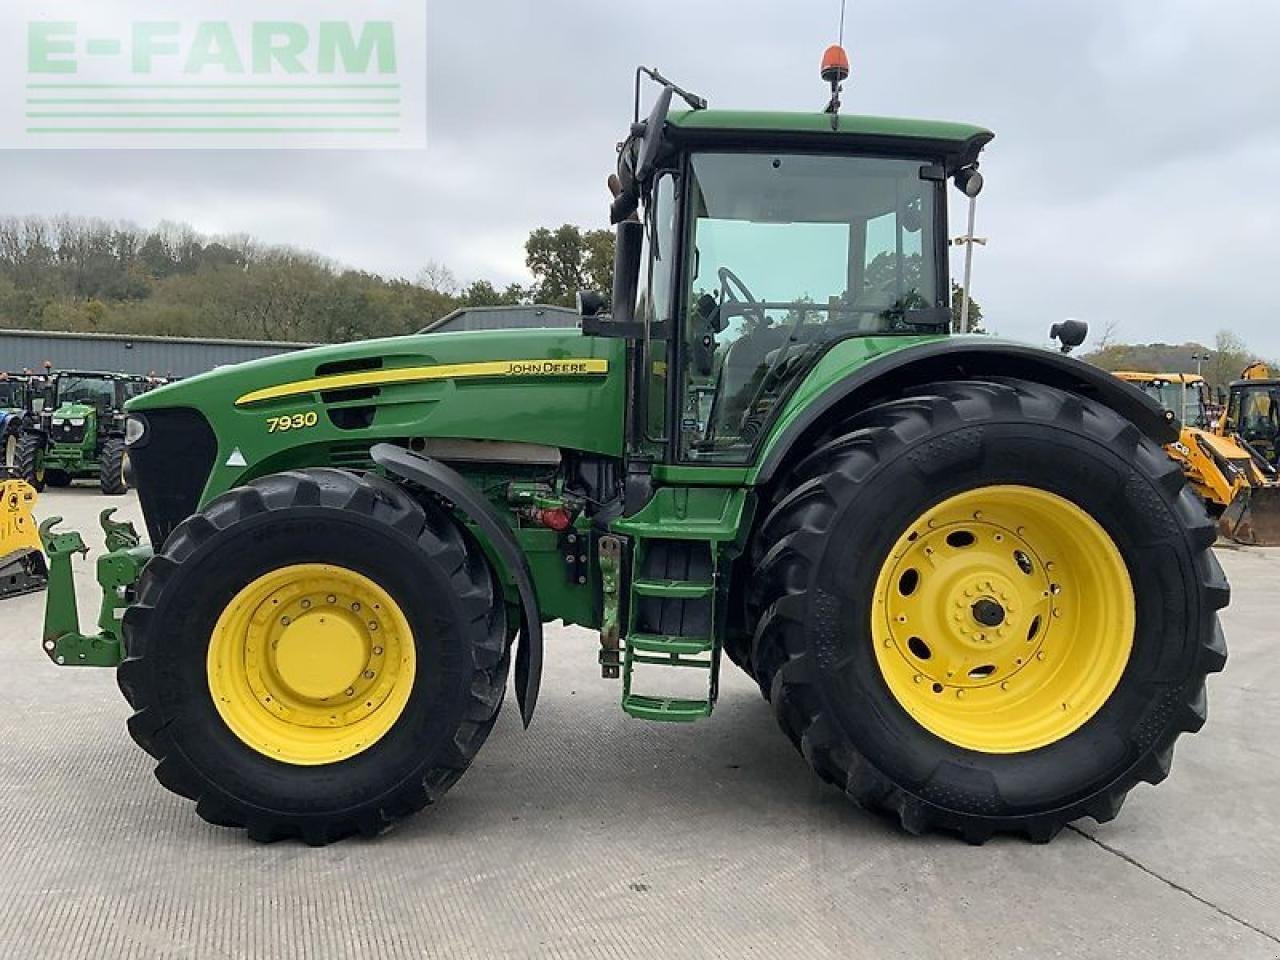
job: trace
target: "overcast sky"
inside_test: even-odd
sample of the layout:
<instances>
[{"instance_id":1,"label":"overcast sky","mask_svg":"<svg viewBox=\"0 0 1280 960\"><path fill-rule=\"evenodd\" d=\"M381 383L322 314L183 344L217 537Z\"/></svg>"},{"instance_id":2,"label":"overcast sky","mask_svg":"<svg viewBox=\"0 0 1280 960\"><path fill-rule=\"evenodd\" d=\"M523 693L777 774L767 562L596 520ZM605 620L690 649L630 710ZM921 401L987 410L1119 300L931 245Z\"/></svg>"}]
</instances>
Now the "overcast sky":
<instances>
[{"instance_id":1,"label":"overcast sky","mask_svg":"<svg viewBox=\"0 0 1280 960\"><path fill-rule=\"evenodd\" d=\"M854 64L846 111L973 121L998 134L982 160L987 186L980 203L978 233L991 239L977 254L974 290L994 328L1006 336L1043 343L1048 324L1072 315L1089 321L1096 335L1112 323L1123 341L1211 341L1217 329L1233 329L1265 356L1280 357L1280 298L1268 289L1280 266L1280 3L1275 0L968 0L850 0L846 42ZM524 280L522 241L533 227L570 222L593 228L608 225L604 178L614 164L614 146L629 122L633 67L648 62L722 107L815 110L826 104L817 62L836 30L840 0L430 0L429 149L399 152L4 152L0 214L82 214L138 222L183 221L206 233L246 232L268 242L308 248L364 270L413 277L429 259L446 264L461 279ZM952 200L952 233L962 233L963 205Z\"/></svg>"}]
</instances>

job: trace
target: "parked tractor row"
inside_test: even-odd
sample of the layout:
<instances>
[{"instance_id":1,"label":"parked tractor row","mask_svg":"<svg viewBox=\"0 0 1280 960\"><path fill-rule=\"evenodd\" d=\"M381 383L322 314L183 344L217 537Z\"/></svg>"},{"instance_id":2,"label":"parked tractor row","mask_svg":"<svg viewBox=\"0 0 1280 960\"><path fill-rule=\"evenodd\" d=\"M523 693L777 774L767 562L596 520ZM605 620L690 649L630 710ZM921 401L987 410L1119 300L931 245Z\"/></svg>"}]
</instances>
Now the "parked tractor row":
<instances>
[{"instance_id":1,"label":"parked tractor row","mask_svg":"<svg viewBox=\"0 0 1280 960\"><path fill-rule=\"evenodd\" d=\"M66 487L78 480L95 480L105 495L125 494L129 487L126 472L125 403L168 381L161 378L95 371L48 371L41 373L0 373L0 444L5 472L21 479L38 492L47 487Z\"/></svg>"}]
</instances>

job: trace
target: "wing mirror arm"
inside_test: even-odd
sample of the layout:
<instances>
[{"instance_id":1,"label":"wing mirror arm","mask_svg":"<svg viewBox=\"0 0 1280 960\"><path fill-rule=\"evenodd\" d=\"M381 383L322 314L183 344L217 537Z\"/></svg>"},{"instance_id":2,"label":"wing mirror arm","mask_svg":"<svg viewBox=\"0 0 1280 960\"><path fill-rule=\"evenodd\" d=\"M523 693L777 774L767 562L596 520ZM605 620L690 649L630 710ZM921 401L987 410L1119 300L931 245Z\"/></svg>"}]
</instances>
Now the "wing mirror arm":
<instances>
[{"instance_id":1,"label":"wing mirror arm","mask_svg":"<svg viewBox=\"0 0 1280 960\"><path fill-rule=\"evenodd\" d=\"M649 336L658 337L661 332L646 328L644 322L636 318L636 306L645 232L644 225L637 220L625 220L617 225L614 278L611 314L605 314L602 294L589 292L579 294L579 309L583 334L589 336L641 340Z\"/></svg>"}]
</instances>

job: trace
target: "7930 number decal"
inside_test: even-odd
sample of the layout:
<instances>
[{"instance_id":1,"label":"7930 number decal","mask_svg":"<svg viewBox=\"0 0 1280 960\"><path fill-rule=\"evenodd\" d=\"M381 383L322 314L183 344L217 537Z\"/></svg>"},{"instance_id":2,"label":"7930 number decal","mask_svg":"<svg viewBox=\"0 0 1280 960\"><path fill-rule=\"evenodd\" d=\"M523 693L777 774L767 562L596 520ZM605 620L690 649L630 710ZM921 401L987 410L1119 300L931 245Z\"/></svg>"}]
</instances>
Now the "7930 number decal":
<instances>
[{"instance_id":1,"label":"7930 number decal","mask_svg":"<svg viewBox=\"0 0 1280 960\"><path fill-rule=\"evenodd\" d=\"M309 412L268 418L268 433L277 433L316 427L318 423L318 414L313 411Z\"/></svg>"}]
</instances>

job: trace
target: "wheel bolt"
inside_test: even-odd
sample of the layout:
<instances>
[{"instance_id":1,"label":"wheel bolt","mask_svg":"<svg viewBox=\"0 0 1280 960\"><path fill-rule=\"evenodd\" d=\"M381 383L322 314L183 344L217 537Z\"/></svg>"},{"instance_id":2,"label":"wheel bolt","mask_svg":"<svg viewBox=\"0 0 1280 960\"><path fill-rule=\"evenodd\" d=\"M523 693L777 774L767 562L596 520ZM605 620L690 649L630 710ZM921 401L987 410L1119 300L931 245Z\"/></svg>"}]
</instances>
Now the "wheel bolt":
<instances>
[{"instance_id":1,"label":"wheel bolt","mask_svg":"<svg viewBox=\"0 0 1280 960\"><path fill-rule=\"evenodd\" d=\"M349 688L345 691L345 695L349 697L354 696L354 688Z\"/></svg>"},{"instance_id":2,"label":"wheel bolt","mask_svg":"<svg viewBox=\"0 0 1280 960\"><path fill-rule=\"evenodd\" d=\"M366 670L363 675L365 679L372 679L375 675L373 671L369 670Z\"/></svg>"},{"instance_id":3,"label":"wheel bolt","mask_svg":"<svg viewBox=\"0 0 1280 960\"><path fill-rule=\"evenodd\" d=\"M283 626L288 626L292 622L288 616L283 616L280 621Z\"/></svg>"},{"instance_id":4,"label":"wheel bolt","mask_svg":"<svg viewBox=\"0 0 1280 960\"><path fill-rule=\"evenodd\" d=\"M377 621L370 621L368 625L370 632L376 632L378 628Z\"/></svg>"},{"instance_id":5,"label":"wheel bolt","mask_svg":"<svg viewBox=\"0 0 1280 960\"><path fill-rule=\"evenodd\" d=\"M310 599L304 599L300 602L303 609L309 609L312 604Z\"/></svg>"},{"instance_id":6,"label":"wheel bolt","mask_svg":"<svg viewBox=\"0 0 1280 960\"><path fill-rule=\"evenodd\" d=\"M381 655L383 652L383 648L380 646L375 646L372 651L374 655Z\"/></svg>"},{"instance_id":7,"label":"wheel bolt","mask_svg":"<svg viewBox=\"0 0 1280 960\"><path fill-rule=\"evenodd\" d=\"M336 603L336 597L332 595L327 597L327 601L330 605Z\"/></svg>"},{"instance_id":8,"label":"wheel bolt","mask_svg":"<svg viewBox=\"0 0 1280 960\"><path fill-rule=\"evenodd\" d=\"M359 612L361 609L361 604L358 602L354 602L350 605L353 612Z\"/></svg>"}]
</instances>

